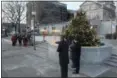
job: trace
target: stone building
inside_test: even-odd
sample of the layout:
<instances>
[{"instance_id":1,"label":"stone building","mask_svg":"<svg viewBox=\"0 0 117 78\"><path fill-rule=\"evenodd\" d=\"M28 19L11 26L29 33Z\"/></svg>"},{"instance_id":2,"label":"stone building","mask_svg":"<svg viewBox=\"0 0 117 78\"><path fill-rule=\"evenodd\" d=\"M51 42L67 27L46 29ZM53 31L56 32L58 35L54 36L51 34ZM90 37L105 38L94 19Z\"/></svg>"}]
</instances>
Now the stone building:
<instances>
[{"instance_id":1,"label":"stone building","mask_svg":"<svg viewBox=\"0 0 117 78\"><path fill-rule=\"evenodd\" d=\"M94 1L90 1L86 0L86 2L85 0L83 4L81 4L80 9L81 9L86 12L87 17L90 22L90 23L96 30L98 34L102 34L101 33L99 33L103 31L100 31L101 28L102 30L102 24L105 25L106 25L108 24L104 24L103 23L107 23L108 20L110 23L111 23L110 26L107 27L110 27L112 26L112 24L113 21L115 23L116 16L115 9L116 9L115 5L113 1L100 1L98 0ZM110 32L108 30L107 32L103 32L104 33ZM103 28L106 27L106 26L103 27ZM112 22L111 22L109 21L112 21ZM110 31L112 31L111 29Z\"/></svg>"},{"instance_id":2,"label":"stone building","mask_svg":"<svg viewBox=\"0 0 117 78\"><path fill-rule=\"evenodd\" d=\"M34 9L36 12L35 21L37 25L38 23L41 24L47 24L54 23L58 23L62 22L67 21L67 8L66 4L60 3L56 1L57 2L45 1L38 1L34 2L28 2L27 5L27 14L26 12L27 18L27 25L30 26L31 26L31 24L32 14L31 14Z\"/></svg>"},{"instance_id":3,"label":"stone building","mask_svg":"<svg viewBox=\"0 0 117 78\"><path fill-rule=\"evenodd\" d=\"M117 1L115 1L116 11L116 34L117 32Z\"/></svg>"},{"instance_id":4,"label":"stone building","mask_svg":"<svg viewBox=\"0 0 117 78\"><path fill-rule=\"evenodd\" d=\"M113 1L86 1L80 6L82 10L86 11L86 16L87 14L88 19L93 20L104 20L102 21L106 20L106 21L110 19L115 20L115 10L116 8Z\"/></svg>"},{"instance_id":5,"label":"stone building","mask_svg":"<svg viewBox=\"0 0 117 78\"><path fill-rule=\"evenodd\" d=\"M115 1L116 11L116 24L117 22L117 1Z\"/></svg>"}]
</instances>

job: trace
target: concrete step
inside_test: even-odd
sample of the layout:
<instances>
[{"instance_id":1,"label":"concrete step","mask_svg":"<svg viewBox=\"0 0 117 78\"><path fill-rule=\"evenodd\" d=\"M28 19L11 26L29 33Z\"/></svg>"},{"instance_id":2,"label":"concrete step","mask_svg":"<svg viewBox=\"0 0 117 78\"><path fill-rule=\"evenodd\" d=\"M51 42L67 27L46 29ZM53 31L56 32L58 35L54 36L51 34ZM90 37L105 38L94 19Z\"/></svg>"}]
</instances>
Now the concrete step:
<instances>
[{"instance_id":1,"label":"concrete step","mask_svg":"<svg viewBox=\"0 0 117 78\"><path fill-rule=\"evenodd\" d=\"M117 46L113 46L112 51L113 54L117 55Z\"/></svg>"},{"instance_id":2,"label":"concrete step","mask_svg":"<svg viewBox=\"0 0 117 78\"><path fill-rule=\"evenodd\" d=\"M104 64L109 66L116 67L117 67L117 63L110 61L105 61Z\"/></svg>"},{"instance_id":3,"label":"concrete step","mask_svg":"<svg viewBox=\"0 0 117 78\"><path fill-rule=\"evenodd\" d=\"M106 61L111 62L117 63L117 59L109 59Z\"/></svg>"},{"instance_id":4,"label":"concrete step","mask_svg":"<svg viewBox=\"0 0 117 78\"><path fill-rule=\"evenodd\" d=\"M112 54L110 58L111 59L117 59L117 54Z\"/></svg>"},{"instance_id":5,"label":"concrete step","mask_svg":"<svg viewBox=\"0 0 117 78\"><path fill-rule=\"evenodd\" d=\"M117 55L116 54L112 54L110 58L104 62L104 64L115 67L117 67Z\"/></svg>"},{"instance_id":6,"label":"concrete step","mask_svg":"<svg viewBox=\"0 0 117 78\"><path fill-rule=\"evenodd\" d=\"M105 64L113 67L117 67L117 55L116 54L112 54L110 58L103 63Z\"/></svg>"},{"instance_id":7,"label":"concrete step","mask_svg":"<svg viewBox=\"0 0 117 78\"><path fill-rule=\"evenodd\" d=\"M111 56L117 57L117 54L112 54Z\"/></svg>"},{"instance_id":8,"label":"concrete step","mask_svg":"<svg viewBox=\"0 0 117 78\"><path fill-rule=\"evenodd\" d=\"M113 59L117 59L117 55L116 54L112 54L110 58L108 58L112 60Z\"/></svg>"}]
</instances>

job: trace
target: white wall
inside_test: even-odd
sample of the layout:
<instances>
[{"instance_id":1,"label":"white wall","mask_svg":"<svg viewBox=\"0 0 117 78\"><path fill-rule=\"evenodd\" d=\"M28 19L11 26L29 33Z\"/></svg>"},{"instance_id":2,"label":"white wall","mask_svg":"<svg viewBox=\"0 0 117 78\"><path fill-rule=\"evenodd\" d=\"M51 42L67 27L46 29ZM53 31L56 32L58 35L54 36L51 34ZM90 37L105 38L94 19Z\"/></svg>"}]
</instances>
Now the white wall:
<instances>
[{"instance_id":1,"label":"white wall","mask_svg":"<svg viewBox=\"0 0 117 78\"><path fill-rule=\"evenodd\" d=\"M91 21L96 24L97 22L98 26L97 29L98 27L97 31L98 35L104 35L110 33L111 33L111 21L102 21L101 23L98 21ZM56 27L57 30L60 30L60 33L62 31L62 27L67 25L68 23L69 22L65 22L63 23L55 24L51 25L53 24L44 25L40 25L39 28L41 30L45 29L43 28L46 27L47 31L49 28L49 33L53 32L52 31L52 27ZM113 34L116 30L116 27L112 26L112 32ZM116 25L116 22L114 21L112 21L112 25Z\"/></svg>"},{"instance_id":2,"label":"white wall","mask_svg":"<svg viewBox=\"0 0 117 78\"><path fill-rule=\"evenodd\" d=\"M116 22L114 21L112 21L112 27L111 25L111 21L103 21L101 24L100 28L99 26L99 31L100 35L104 35L108 33L112 33L110 32L114 33L116 30L116 26L115 28ZM111 29L112 29L112 30L111 31Z\"/></svg>"},{"instance_id":3,"label":"white wall","mask_svg":"<svg viewBox=\"0 0 117 78\"><path fill-rule=\"evenodd\" d=\"M86 12L86 14L89 20L90 19L96 19L103 20L103 9L97 9L95 10L91 10Z\"/></svg>"}]
</instances>

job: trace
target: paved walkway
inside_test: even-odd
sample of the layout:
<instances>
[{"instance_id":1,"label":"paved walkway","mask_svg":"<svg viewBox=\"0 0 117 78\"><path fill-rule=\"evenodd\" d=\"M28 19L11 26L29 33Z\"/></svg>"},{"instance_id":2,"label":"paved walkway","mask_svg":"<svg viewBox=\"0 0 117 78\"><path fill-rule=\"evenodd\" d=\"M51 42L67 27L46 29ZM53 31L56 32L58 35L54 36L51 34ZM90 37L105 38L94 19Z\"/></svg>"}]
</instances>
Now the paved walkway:
<instances>
[{"instance_id":1,"label":"paved walkway","mask_svg":"<svg viewBox=\"0 0 117 78\"><path fill-rule=\"evenodd\" d=\"M12 50L15 48L11 47L12 49L4 51L2 51L2 76L5 77L60 77L60 69L59 64L54 62L50 59L49 60L48 53L48 44L46 43L40 43L40 44L35 47L37 47L35 52L33 49L33 47L19 47L18 45L17 50ZM69 70L69 77L75 76L73 74L72 76L72 71ZM82 75L81 75L77 77L83 76L81 77L86 77Z\"/></svg>"},{"instance_id":2,"label":"paved walkway","mask_svg":"<svg viewBox=\"0 0 117 78\"><path fill-rule=\"evenodd\" d=\"M117 55L117 40L103 39L105 40L101 40L104 42L112 46L113 51L112 52L112 53Z\"/></svg>"},{"instance_id":3,"label":"paved walkway","mask_svg":"<svg viewBox=\"0 0 117 78\"><path fill-rule=\"evenodd\" d=\"M4 47L7 45L7 47L10 49L5 48L3 49L7 49L8 50L2 51L2 76L7 77L60 77L60 69L58 61L58 55L56 51L56 48L58 48L47 43L40 43L40 44L36 46L36 51L33 50L33 47L21 47L17 46L17 47L12 47L10 43L9 44L8 46L5 42ZM113 71L113 69L109 67L101 65L85 65L81 64L81 68L80 73L83 73L79 75L73 75L72 73L72 69L70 69L70 64L69 67L69 77L94 77L101 76L101 77L105 75L105 73L108 74L108 71L112 73L112 74L109 75L111 76L113 75L112 70L116 76L117 73L116 72L117 70ZM10 48L8 47L9 45L10 47ZM15 48L15 50L13 49Z\"/></svg>"}]
</instances>

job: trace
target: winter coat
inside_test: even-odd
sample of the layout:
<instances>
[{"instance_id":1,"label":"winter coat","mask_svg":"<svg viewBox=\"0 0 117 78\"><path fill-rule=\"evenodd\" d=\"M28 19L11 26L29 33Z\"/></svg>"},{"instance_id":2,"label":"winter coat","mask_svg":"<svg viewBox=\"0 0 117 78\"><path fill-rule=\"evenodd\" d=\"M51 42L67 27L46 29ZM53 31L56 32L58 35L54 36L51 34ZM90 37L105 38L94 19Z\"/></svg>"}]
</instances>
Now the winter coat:
<instances>
[{"instance_id":1,"label":"winter coat","mask_svg":"<svg viewBox=\"0 0 117 78\"><path fill-rule=\"evenodd\" d=\"M18 40L22 40L22 36L20 34L18 37Z\"/></svg>"},{"instance_id":2,"label":"winter coat","mask_svg":"<svg viewBox=\"0 0 117 78\"><path fill-rule=\"evenodd\" d=\"M17 40L17 37L16 36L12 36L11 40L12 42Z\"/></svg>"},{"instance_id":3,"label":"winter coat","mask_svg":"<svg viewBox=\"0 0 117 78\"><path fill-rule=\"evenodd\" d=\"M79 63L80 59L81 51L81 46L78 42L74 43L76 42L72 42L72 44L70 46L71 59L76 63Z\"/></svg>"},{"instance_id":4,"label":"winter coat","mask_svg":"<svg viewBox=\"0 0 117 78\"><path fill-rule=\"evenodd\" d=\"M68 42L63 40L64 41L60 41L58 47L57 52L59 52L59 61L60 65L64 65L69 63L69 56L68 51L69 45L68 47Z\"/></svg>"}]
</instances>

